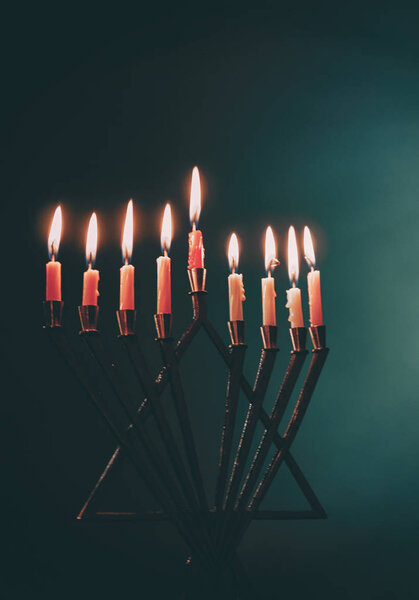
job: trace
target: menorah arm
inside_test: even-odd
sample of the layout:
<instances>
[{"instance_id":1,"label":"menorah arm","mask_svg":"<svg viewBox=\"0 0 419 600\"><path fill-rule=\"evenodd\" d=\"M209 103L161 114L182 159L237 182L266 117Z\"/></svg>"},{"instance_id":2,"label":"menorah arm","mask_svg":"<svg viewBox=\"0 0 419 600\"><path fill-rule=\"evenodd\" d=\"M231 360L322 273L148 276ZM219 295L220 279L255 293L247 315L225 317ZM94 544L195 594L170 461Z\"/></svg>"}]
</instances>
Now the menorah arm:
<instances>
[{"instance_id":1,"label":"menorah arm","mask_svg":"<svg viewBox=\"0 0 419 600\"><path fill-rule=\"evenodd\" d=\"M141 451L137 448L136 444L124 427L111 409L108 403L98 391L93 383L89 372L73 351L62 328L58 327L45 327L55 346L72 370L75 376L98 410L108 427L120 446L129 458L140 477L145 483L156 500L169 515L181 536L197 557L204 565L208 565L208 558L201 550L199 545L189 531L184 517L176 507L161 485L154 471L147 464Z\"/></svg>"},{"instance_id":2,"label":"menorah arm","mask_svg":"<svg viewBox=\"0 0 419 600\"><path fill-rule=\"evenodd\" d=\"M221 437L220 446L218 470L214 503L217 511L221 511L223 506L225 486L226 486L228 469L232 446L236 418L240 384L246 347L244 344L231 346L230 351L231 355L225 405L224 420Z\"/></svg>"},{"instance_id":3,"label":"menorah arm","mask_svg":"<svg viewBox=\"0 0 419 600\"><path fill-rule=\"evenodd\" d=\"M186 454L201 510L208 511L208 506L203 481L198 459L188 408L185 400L183 388L180 377L176 355L173 345L173 341L169 338L161 338L158 341L167 371L173 399L185 449Z\"/></svg>"},{"instance_id":4,"label":"menorah arm","mask_svg":"<svg viewBox=\"0 0 419 600\"><path fill-rule=\"evenodd\" d=\"M276 347L275 348L262 349L260 361L253 389L252 400L249 404L249 408L247 414L238 446L226 495L224 510L232 510L235 500L251 446L258 421L260 411L266 392L278 351Z\"/></svg>"},{"instance_id":5,"label":"menorah arm","mask_svg":"<svg viewBox=\"0 0 419 600\"><path fill-rule=\"evenodd\" d=\"M198 319L194 319L176 344L175 353L177 360L181 359L199 330L200 324ZM86 512L101 488L103 482L111 471L108 467L112 464L112 470L115 466L120 459L121 455L117 446L114 454L118 452L116 459L113 461L113 454L106 466L90 494L82 509L84 518L86 516ZM165 365L160 371L155 381L156 394L161 395L168 383L168 374ZM149 401L146 394L138 410L139 417L145 421L151 416L151 411Z\"/></svg>"},{"instance_id":6,"label":"menorah arm","mask_svg":"<svg viewBox=\"0 0 419 600\"><path fill-rule=\"evenodd\" d=\"M290 357L289 364L277 397L269 422L269 426L265 429L248 473L246 477L238 498L236 505L237 509L244 508L246 502L249 497L263 467L268 452L271 446L272 441L293 391L307 354L306 350L292 352Z\"/></svg>"},{"instance_id":7,"label":"menorah arm","mask_svg":"<svg viewBox=\"0 0 419 600\"><path fill-rule=\"evenodd\" d=\"M313 350L310 365L296 404L285 433L282 439L282 446L276 453L257 488L247 509L235 524L226 549L226 560L235 551L249 525L271 485L295 438L304 417L329 351L327 347Z\"/></svg>"}]
</instances>

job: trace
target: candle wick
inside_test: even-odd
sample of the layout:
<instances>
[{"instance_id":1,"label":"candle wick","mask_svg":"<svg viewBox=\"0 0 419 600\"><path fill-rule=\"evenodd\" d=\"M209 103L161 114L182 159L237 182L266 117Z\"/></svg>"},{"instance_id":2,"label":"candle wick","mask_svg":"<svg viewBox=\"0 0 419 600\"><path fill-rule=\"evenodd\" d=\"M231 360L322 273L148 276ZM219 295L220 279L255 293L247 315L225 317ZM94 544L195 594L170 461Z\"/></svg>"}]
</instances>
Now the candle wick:
<instances>
[{"instance_id":1,"label":"candle wick","mask_svg":"<svg viewBox=\"0 0 419 600\"><path fill-rule=\"evenodd\" d=\"M271 272L271 268L269 268L268 271L268 278L271 278L272 277Z\"/></svg>"},{"instance_id":2,"label":"candle wick","mask_svg":"<svg viewBox=\"0 0 419 600\"><path fill-rule=\"evenodd\" d=\"M192 224L192 231L196 231L196 224L195 219Z\"/></svg>"},{"instance_id":3,"label":"candle wick","mask_svg":"<svg viewBox=\"0 0 419 600\"><path fill-rule=\"evenodd\" d=\"M295 276L293 276L292 285L293 288L297 287L296 286Z\"/></svg>"},{"instance_id":4,"label":"candle wick","mask_svg":"<svg viewBox=\"0 0 419 600\"><path fill-rule=\"evenodd\" d=\"M168 252L166 248L164 248L164 257L167 257L168 256Z\"/></svg>"},{"instance_id":5,"label":"candle wick","mask_svg":"<svg viewBox=\"0 0 419 600\"><path fill-rule=\"evenodd\" d=\"M127 265L128 265L129 261L128 262L128 257L129 256L125 255L125 259L124 264Z\"/></svg>"}]
</instances>

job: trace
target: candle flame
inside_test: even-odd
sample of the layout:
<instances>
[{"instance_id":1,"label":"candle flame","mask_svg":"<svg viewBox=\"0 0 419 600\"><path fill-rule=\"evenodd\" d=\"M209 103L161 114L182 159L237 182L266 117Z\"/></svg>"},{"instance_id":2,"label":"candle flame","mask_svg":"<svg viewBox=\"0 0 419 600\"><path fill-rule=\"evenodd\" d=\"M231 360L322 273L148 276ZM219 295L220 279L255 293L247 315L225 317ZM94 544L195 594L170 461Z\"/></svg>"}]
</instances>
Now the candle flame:
<instances>
[{"instance_id":1,"label":"candle flame","mask_svg":"<svg viewBox=\"0 0 419 600\"><path fill-rule=\"evenodd\" d=\"M232 233L230 239L228 249L228 259L230 268L233 273L238 266L239 262L239 247L237 235L234 233Z\"/></svg>"},{"instance_id":2,"label":"candle flame","mask_svg":"<svg viewBox=\"0 0 419 600\"><path fill-rule=\"evenodd\" d=\"M304 232L304 255L309 267L314 268L316 260L315 259L315 255L312 238L309 228L305 225Z\"/></svg>"},{"instance_id":3,"label":"candle flame","mask_svg":"<svg viewBox=\"0 0 419 600\"><path fill-rule=\"evenodd\" d=\"M86 245L86 260L89 266L93 266L96 258L98 233L96 212L93 212L90 219L87 236Z\"/></svg>"},{"instance_id":4,"label":"candle flame","mask_svg":"<svg viewBox=\"0 0 419 600\"><path fill-rule=\"evenodd\" d=\"M168 202L165 207L162 223L161 232L161 247L163 252L168 252L170 249L172 237L172 224L171 211L171 207Z\"/></svg>"},{"instance_id":5,"label":"candle flame","mask_svg":"<svg viewBox=\"0 0 419 600\"><path fill-rule=\"evenodd\" d=\"M123 234L122 245L122 253L123 259L127 264L131 258L133 249L133 203L132 198L128 203L127 207L126 216Z\"/></svg>"},{"instance_id":6,"label":"candle flame","mask_svg":"<svg viewBox=\"0 0 419 600\"><path fill-rule=\"evenodd\" d=\"M299 270L299 261L297 243L295 230L293 226L290 225L288 235L288 270L290 282L294 285L298 284Z\"/></svg>"},{"instance_id":7,"label":"candle flame","mask_svg":"<svg viewBox=\"0 0 419 600\"><path fill-rule=\"evenodd\" d=\"M48 250L50 258L55 258L58 253L60 243L62 227L62 213L61 206L57 206L53 218L50 229L48 240Z\"/></svg>"},{"instance_id":8,"label":"candle flame","mask_svg":"<svg viewBox=\"0 0 419 600\"><path fill-rule=\"evenodd\" d=\"M198 168L195 166L192 172L191 190L190 197L190 211L189 209L190 219L191 223L197 223L199 219L201 210L201 192L200 177Z\"/></svg>"},{"instance_id":9,"label":"candle flame","mask_svg":"<svg viewBox=\"0 0 419 600\"><path fill-rule=\"evenodd\" d=\"M272 229L269 225L266 230L265 239L265 268L267 272L269 272L276 267L279 263L276 257L276 245Z\"/></svg>"}]
</instances>

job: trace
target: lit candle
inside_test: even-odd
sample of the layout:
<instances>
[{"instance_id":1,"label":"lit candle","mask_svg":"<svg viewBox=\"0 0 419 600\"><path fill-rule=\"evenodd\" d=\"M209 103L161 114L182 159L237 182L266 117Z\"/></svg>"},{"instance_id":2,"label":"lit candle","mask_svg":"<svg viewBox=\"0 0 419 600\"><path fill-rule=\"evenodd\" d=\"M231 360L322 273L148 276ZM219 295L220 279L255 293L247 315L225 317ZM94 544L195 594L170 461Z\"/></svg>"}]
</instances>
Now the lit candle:
<instances>
[{"instance_id":1,"label":"lit candle","mask_svg":"<svg viewBox=\"0 0 419 600\"><path fill-rule=\"evenodd\" d=\"M99 271L92 268L95 262L97 247L97 218L95 213L93 213L90 220L88 230L86 245L86 260L88 264L88 269L85 271L83 279L83 288L82 305L97 305L99 292L98 293Z\"/></svg>"},{"instance_id":2,"label":"lit candle","mask_svg":"<svg viewBox=\"0 0 419 600\"><path fill-rule=\"evenodd\" d=\"M190 199L190 220L192 224L192 230L189 234L189 244L188 269L199 268L204 268L204 256L205 252L203 244L203 240L202 231L196 229L201 210L201 191L199 171L195 166L192 172L192 177Z\"/></svg>"},{"instance_id":3,"label":"lit candle","mask_svg":"<svg viewBox=\"0 0 419 600\"><path fill-rule=\"evenodd\" d=\"M62 213L61 208L59 205L55 211L50 230L48 241L48 249L50 260L46 265L46 301L62 301L61 290L61 263L56 260L60 243L62 224Z\"/></svg>"},{"instance_id":4,"label":"lit candle","mask_svg":"<svg viewBox=\"0 0 419 600\"><path fill-rule=\"evenodd\" d=\"M126 216L122 241L122 253L124 264L120 270L120 310L135 310L135 292L134 283L135 269L133 265L129 264L132 255L133 245L133 201L130 200L127 207Z\"/></svg>"},{"instance_id":5,"label":"lit candle","mask_svg":"<svg viewBox=\"0 0 419 600\"><path fill-rule=\"evenodd\" d=\"M266 231L265 238L265 266L268 276L262 279L262 300L263 326L276 326L276 312L275 301L276 295L274 283L274 279L271 272L279 263L276 257L276 246L272 228L269 226Z\"/></svg>"},{"instance_id":6,"label":"lit candle","mask_svg":"<svg viewBox=\"0 0 419 600\"><path fill-rule=\"evenodd\" d=\"M305 258L311 270L307 275L310 316L310 323L312 327L323 325L322 305L320 279L320 271L315 269L315 256L311 234L309 228L305 226L304 233L304 250Z\"/></svg>"},{"instance_id":7,"label":"lit candle","mask_svg":"<svg viewBox=\"0 0 419 600\"><path fill-rule=\"evenodd\" d=\"M161 232L161 246L163 254L164 255L157 258L157 314L166 314L171 313L171 260L168 255L170 248L172 236L172 232L171 209L170 204L167 204L164 211Z\"/></svg>"},{"instance_id":8,"label":"lit candle","mask_svg":"<svg viewBox=\"0 0 419 600\"><path fill-rule=\"evenodd\" d=\"M293 226L290 226L288 234L288 270L290 282L292 287L287 290L287 302L286 306L289 310L289 319L291 328L304 327L303 315L302 311L301 290L297 287L299 272L299 261L295 230Z\"/></svg>"},{"instance_id":9,"label":"lit candle","mask_svg":"<svg viewBox=\"0 0 419 600\"><path fill-rule=\"evenodd\" d=\"M237 236L234 232L230 238L228 250L228 258L230 267L232 272L228 278L229 300L229 313L230 321L243 321L243 302L246 298L243 283L243 275L235 272L239 262L239 249Z\"/></svg>"}]
</instances>

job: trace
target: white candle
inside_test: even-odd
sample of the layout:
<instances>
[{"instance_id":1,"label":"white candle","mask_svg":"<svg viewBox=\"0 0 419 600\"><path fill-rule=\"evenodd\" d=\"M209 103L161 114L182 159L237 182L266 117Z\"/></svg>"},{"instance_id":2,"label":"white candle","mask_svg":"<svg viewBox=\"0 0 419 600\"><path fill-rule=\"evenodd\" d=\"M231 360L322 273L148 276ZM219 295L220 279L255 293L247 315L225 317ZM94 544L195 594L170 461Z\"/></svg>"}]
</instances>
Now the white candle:
<instances>
[{"instance_id":1,"label":"white candle","mask_svg":"<svg viewBox=\"0 0 419 600\"><path fill-rule=\"evenodd\" d=\"M262 322L264 326L276 326L276 296L274 280L272 276L272 271L279 263L276 257L276 246L272 228L268 225L265 235L265 268L268 274L269 275L261 280L262 286Z\"/></svg>"},{"instance_id":2,"label":"white candle","mask_svg":"<svg viewBox=\"0 0 419 600\"><path fill-rule=\"evenodd\" d=\"M168 314L172 312L171 301L171 260L167 255L170 248L172 235L171 208L168 203L165 208L162 224L161 235L161 245L164 255L157 258L157 314Z\"/></svg>"},{"instance_id":3,"label":"white candle","mask_svg":"<svg viewBox=\"0 0 419 600\"><path fill-rule=\"evenodd\" d=\"M311 270L308 274L307 278L308 286L309 306L310 318L310 323L312 327L323 325L322 303L321 296L320 275L320 271L315 269L315 256L312 239L309 228L305 226L304 233L304 247L305 257L309 265Z\"/></svg>"},{"instance_id":4,"label":"white candle","mask_svg":"<svg viewBox=\"0 0 419 600\"><path fill-rule=\"evenodd\" d=\"M95 260L97 248L97 218L95 213L93 213L90 220L89 225L86 244L86 259L89 265L83 276L83 290L82 305L97 305L99 293L98 289L99 275L99 271L92 268Z\"/></svg>"},{"instance_id":5,"label":"white candle","mask_svg":"<svg viewBox=\"0 0 419 600\"><path fill-rule=\"evenodd\" d=\"M288 269L289 277L292 287L287 290L287 302L286 306L289 310L289 319L291 328L304 327L304 323L302 309L301 294L301 290L296 286L298 281L299 271L299 261L295 230L293 226L289 227L288 240Z\"/></svg>"},{"instance_id":6,"label":"white candle","mask_svg":"<svg viewBox=\"0 0 419 600\"><path fill-rule=\"evenodd\" d=\"M275 304L276 294L274 284L274 279L271 275L261 280L262 284L262 308L263 326L276 326L276 308Z\"/></svg>"},{"instance_id":7,"label":"white candle","mask_svg":"<svg viewBox=\"0 0 419 600\"><path fill-rule=\"evenodd\" d=\"M120 268L120 310L135 310L135 267L129 263L132 257L133 243L133 201L130 200L127 207L126 216L122 241L122 253L125 264Z\"/></svg>"},{"instance_id":8,"label":"white candle","mask_svg":"<svg viewBox=\"0 0 419 600\"><path fill-rule=\"evenodd\" d=\"M62 215L61 208L59 205L55 211L49 234L48 243L48 249L51 259L46 265L46 301L61 301L61 263L55 260L58 252L60 241L62 225Z\"/></svg>"},{"instance_id":9,"label":"white candle","mask_svg":"<svg viewBox=\"0 0 419 600\"><path fill-rule=\"evenodd\" d=\"M228 278L229 302L229 313L230 321L243 321L243 301L245 301L245 293L243 283L243 275L235 272L239 261L239 253L238 240L236 235L234 232L231 236L228 249L228 256L230 267L232 271Z\"/></svg>"},{"instance_id":10,"label":"white candle","mask_svg":"<svg viewBox=\"0 0 419 600\"><path fill-rule=\"evenodd\" d=\"M287 302L286 306L289 310L289 319L291 328L300 327L304 327L304 323L302 310L301 291L298 287L292 287L286 291L287 295Z\"/></svg>"}]
</instances>

